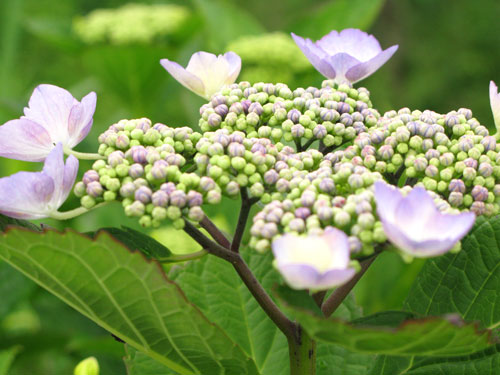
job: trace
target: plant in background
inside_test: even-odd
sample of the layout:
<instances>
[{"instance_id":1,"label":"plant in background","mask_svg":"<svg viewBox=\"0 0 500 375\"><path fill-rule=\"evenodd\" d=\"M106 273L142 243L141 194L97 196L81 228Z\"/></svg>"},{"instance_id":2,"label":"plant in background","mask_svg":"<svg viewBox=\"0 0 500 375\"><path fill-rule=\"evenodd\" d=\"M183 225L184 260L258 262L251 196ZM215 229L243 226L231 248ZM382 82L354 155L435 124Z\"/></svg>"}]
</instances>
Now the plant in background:
<instances>
[{"instance_id":1,"label":"plant in background","mask_svg":"<svg viewBox=\"0 0 500 375\"><path fill-rule=\"evenodd\" d=\"M186 69L171 61L162 59L162 65L183 85L209 101L200 108L199 133L187 127L172 127L144 118L118 121L99 136L98 154L71 153L63 167L62 145L57 142L40 173L22 173L0 180L0 188L9 198L0 210L13 218L53 217L66 220L103 205L119 202L126 216L135 217L143 227L172 226L189 234L202 249L190 254L177 255L147 236L129 229L107 228L85 235L72 231L38 230L21 221L10 221L22 227L10 227L0 238L0 257L126 343L126 364L130 374L329 374L341 371L348 374L414 373L414 369L453 371L467 358L475 366L484 368L499 349L495 332L500 320L494 301L498 287L499 244L492 234L500 225L497 215L500 210L500 144L465 107L445 114L404 108L380 114L373 106L368 89L352 85L375 71L391 57L397 46L382 51L374 36L352 29L332 33L315 44L294 35L296 42L314 66L328 78L318 87L291 89L284 83L235 82L242 60L232 52L217 56L202 51L194 55ZM415 257L431 257L451 252L428 263L405 302L405 309L362 316L348 294L381 252L395 251L408 263ZM206 214L208 205L218 205L224 197L240 201L240 212L235 232L230 236L219 229ZM73 187L82 207L66 212L57 212L76 176L76 158L96 160ZM45 113L50 118L60 119L64 97L55 97ZM499 112L495 89L490 90L493 113ZM33 153L32 148L18 144L19 152ZM248 242L244 233L251 218Z\"/></svg>"}]
</instances>

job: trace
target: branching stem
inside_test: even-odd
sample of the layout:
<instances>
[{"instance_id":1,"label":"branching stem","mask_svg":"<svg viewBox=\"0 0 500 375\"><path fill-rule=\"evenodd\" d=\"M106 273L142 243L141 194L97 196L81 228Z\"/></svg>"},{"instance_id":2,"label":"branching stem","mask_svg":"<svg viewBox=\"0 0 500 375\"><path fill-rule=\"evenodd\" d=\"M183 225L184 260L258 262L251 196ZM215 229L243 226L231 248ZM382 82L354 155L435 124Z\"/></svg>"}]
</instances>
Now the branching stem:
<instances>
[{"instance_id":1,"label":"branching stem","mask_svg":"<svg viewBox=\"0 0 500 375\"><path fill-rule=\"evenodd\" d=\"M95 153L84 153L75 151L69 148L65 147L63 152L67 155L72 155L81 160L105 160L106 158L105 156Z\"/></svg>"},{"instance_id":2,"label":"branching stem","mask_svg":"<svg viewBox=\"0 0 500 375\"><path fill-rule=\"evenodd\" d=\"M169 263L182 262L201 258L209 253L207 250L203 249L202 250L195 252L187 254L183 254L175 255L168 257L162 257L156 258L156 260L162 263Z\"/></svg>"},{"instance_id":3,"label":"branching stem","mask_svg":"<svg viewBox=\"0 0 500 375\"><path fill-rule=\"evenodd\" d=\"M231 243L219 229L207 216L204 216L204 217L200 222L201 227L206 230L215 241L220 245L226 248L230 248L231 244Z\"/></svg>"},{"instance_id":4,"label":"branching stem","mask_svg":"<svg viewBox=\"0 0 500 375\"><path fill-rule=\"evenodd\" d=\"M369 267L377 257L378 253L376 253L372 256L360 262L361 269L350 281L337 288L322 305L321 309L326 318L327 317L331 316L341 304L354 287L364 274Z\"/></svg>"},{"instance_id":5,"label":"branching stem","mask_svg":"<svg viewBox=\"0 0 500 375\"><path fill-rule=\"evenodd\" d=\"M184 230L208 252L231 263L240 277L261 307L280 330L284 333L287 338L293 338L295 330L295 324L287 318L274 302L256 278L240 254L223 247L208 238L191 223L187 221Z\"/></svg>"},{"instance_id":6,"label":"branching stem","mask_svg":"<svg viewBox=\"0 0 500 375\"><path fill-rule=\"evenodd\" d=\"M238 252L245 229L246 225L249 215L251 207L256 201L255 199L249 197L246 188L241 190L241 197L242 201L239 216L236 230L230 247L231 251Z\"/></svg>"}]
</instances>

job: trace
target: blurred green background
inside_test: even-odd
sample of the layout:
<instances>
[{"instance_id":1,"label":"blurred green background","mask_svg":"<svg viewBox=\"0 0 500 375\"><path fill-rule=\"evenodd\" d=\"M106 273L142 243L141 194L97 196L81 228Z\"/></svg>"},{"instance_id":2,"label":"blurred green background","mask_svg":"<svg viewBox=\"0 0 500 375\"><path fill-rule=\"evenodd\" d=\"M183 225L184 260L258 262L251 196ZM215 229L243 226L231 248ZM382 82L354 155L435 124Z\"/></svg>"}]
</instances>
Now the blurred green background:
<instances>
[{"instance_id":1,"label":"blurred green background","mask_svg":"<svg viewBox=\"0 0 500 375\"><path fill-rule=\"evenodd\" d=\"M20 116L34 87L41 83L50 83L69 89L78 100L90 91L97 92L98 100L92 133L77 147L79 151L96 152L97 136L113 123L123 118L147 117L172 126L191 126L197 128L198 108L204 102L172 79L159 64L160 58L168 58L185 65L194 51L204 50L219 54L231 49L241 55L243 62L240 80L284 82L293 88L320 84L322 77L308 63L289 37L289 32L316 39L333 29L356 27L375 34L384 49L398 43L400 48L394 57L374 75L360 83L371 91L373 104L382 112L407 106L413 109L431 109L443 113L462 107L470 108L481 123L491 127L492 117L489 106L488 83L492 79L500 84L500 4L499 0L455 1L415 0L282 0L278 1L256 0L137 1L133 3L115 0L1 0L0 5L0 124ZM0 262L0 351L12 347L13 363L8 375L70 374L77 363L86 356L95 355L101 364L103 374L124 374L122 346L108 334L4 264ZM399 307L422 262L405 265L395 254L384 254L372 267L356 289L357 300L367 312ZM125 218L119 205L95 211L65 224L81 231L93 231L100 227L126 225L138 229L136 222ZM162 228L152 234L167 245L182 244L172 250L191 251L197 246L170 228ZM219 224L230 232L237 206L235 202L225 201L222 210L211 209ZM21 170L39 170L41 165L2 159L0 163L0 178ZM76 207L79 201L71 198L62 209ZM61 223L45 220L45 224L61 228ZM81 173L90 165L82 162Z\"/></svg>"}]
</instances>

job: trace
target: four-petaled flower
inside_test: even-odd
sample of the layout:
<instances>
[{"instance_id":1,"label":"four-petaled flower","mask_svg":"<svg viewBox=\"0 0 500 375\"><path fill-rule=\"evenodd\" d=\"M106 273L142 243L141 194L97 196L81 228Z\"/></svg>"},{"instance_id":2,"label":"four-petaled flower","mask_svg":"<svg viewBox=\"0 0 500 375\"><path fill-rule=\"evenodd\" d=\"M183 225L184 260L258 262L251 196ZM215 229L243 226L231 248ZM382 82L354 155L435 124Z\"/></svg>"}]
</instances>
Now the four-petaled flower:
<instances>
[{"instance_id":1,"label":"four-petaled flower","mask_svg":"<svg viewBox=\"0 0 500 375\"><path fill-rule=\"evenodd\" d=\"M304 237L288 233L275 240L272 245L273 252L275 259L274 264L289 286L296 289L325 290L343 284L353 277L355 273L355 269L349 266L350 260L350 252L347 234L337 229L333 228L320 236L312 235Z\"/></svg>"},{"instance_id":2,"label":"four-petaled flower","mask_svg":"<svg viewBox=\"0 0 500 375\"><path fill-rule=\"evenodd\" d=\"M499 136L500 124L500 95L498 91L498 87L496 85L493 81L490 81L489 93L490 99L490 103L494 119L494 122L496 126L497 130L497 136Z\"/></svg>"},{"instance_id":3,"label":"four-petaled flower","mask_svg":"<svg viewBox=\"0 0 500 375\"><path fill-rule=\"evenodd\" d=\"M184 68L177 63L163 58L160 63L177 81L190 90L200 96L208 100L225 86L234 83L241 69L241 59L235 52L228 52L223 55L216 55L201 51L193 54L186 68Z\"/></svg>"},{"instance_id":4,"label":"four-petaled flower","mask_svg":"<svg viewBox=\"0 0 500 375\"><path fill-rule=\"evenodd\" d=\"M363 79L372 74L388 61L399 47L396 44L383 51L379 43L375 37L357 29L345 29L339 32L334 30L316 42L303 38L292 33L293 38L299 47L315 68L323 75L327 78L332 79L339 84L346 83L354 83Z\"/></svg>"},{"instance_id":5,"label":"four-petaled flower","mask_svg":"<svg viewBox=\"0 0 500 375\"><path fill-rule=\"evenodd\" d=\"M78 169L78 161L74 156L70 155L64 164L63 146L59 142L49 154L46 159L42 172L19 172L8 177L0 178L0 213L11 217L23 219L38 219L48 217L55 213L64 202L68 196L75 181Z\"/></svg>"},{"instance_id":6,"label":"four-petaled flower","mask_svg":"<svg viewBox=\"0 0 500 375\"><path fill-rule=\"evenodd\" d=\"M71 149L83 140L91 129L96 103L96 95L93 91L87 95L79 102L66 90L56 86L47 84L43 84L36 87L29 101L29 106L24 109L24 115L19 119L9 121L0 127L0 156L15 159L27 161L43 161L53 149L55 144L62 143L64 149Z\"/></svg>"},{"instance_id":7,"label":"four-petaled flower","mask_svg":"<svg viewBox=\"0 0 500 375\"><path fill-rule=\"evenodd\" d=\"M471 212L465 212L458 214L446 214L439 211L429 193L423 187L415 187L405 198L398 189L378 180L375 184L375 196L378 215L383 225L387 238L403 252L415 257L430 257L440 255L452 249L454 245L468 233L475 221L475 214Z\"/></svg>"}]
</instances>

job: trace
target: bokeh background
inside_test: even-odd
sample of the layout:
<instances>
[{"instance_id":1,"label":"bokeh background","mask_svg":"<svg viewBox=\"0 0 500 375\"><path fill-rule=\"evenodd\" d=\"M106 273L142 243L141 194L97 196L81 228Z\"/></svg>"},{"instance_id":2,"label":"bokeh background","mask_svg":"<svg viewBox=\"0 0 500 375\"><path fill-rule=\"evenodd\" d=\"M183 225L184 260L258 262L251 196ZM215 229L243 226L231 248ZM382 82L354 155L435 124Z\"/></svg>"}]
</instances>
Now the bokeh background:
<instances>
[{"instance_id":1,"label":"bokeh background","mask_svg":"<svg viewBox=\"0 0 500 375\"><path fill-rule=\"evenodd\" d=\"M91 91L97 92L98 100L92 132L78 147L78 151L97 152L97 135L122 118L148 117L171 126L190 126L197 130L198 110L203 101L185 89L166 73L159 63L160 58L168 58L185 65L192 53L201 49L218 54L230 50L237 52L244 60L240 80L282 82L292 87L319 85L323 78L309 64L289 37L289 32L316 39L333 29L356 27L375 34L384 49L398 43L400 48L394 57L374 75L360 83L371 91L374 106L382 112L403 107L447 112L462 107L470 108L481 123L491 128L493 123L489 106L488 83L492 79L500 84L500 2L496 0L313 0L251 0L137 1L133 3L117 0L1 0L0 5L0 124L20 116L35 86L41 83L51 83L68 89L78 99ZM0 350L16 346L18 351L8 375L67 375L81 359L94 354L99 360L103 374L124 374L122 346L107 333L37 286L4 263L0 263ZM399 307L423 261L406 265L395 254L383 254L372 267L355 290L357 299L367 313ZM140 230L136 222L125 218L118 205L100 209L64 224L44 219L43 224L60 228L70 226L82 232L90 232L102 227L126 225ZM197 245L171 228L161 228L150 233L174 251L194 251ZM222 209L212 210L211 214L225 230L230 232L237 208L236 202L224 201ZM42 165L2 159L0 163L0 178L22 170L39 170ZM73 197L62 208L70 209L79 205ZM82 162L81 173L90 165Z\"/></svg>"}]
</instances>

